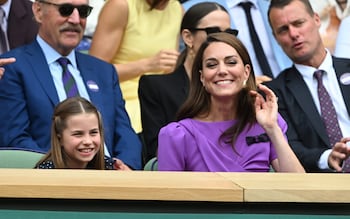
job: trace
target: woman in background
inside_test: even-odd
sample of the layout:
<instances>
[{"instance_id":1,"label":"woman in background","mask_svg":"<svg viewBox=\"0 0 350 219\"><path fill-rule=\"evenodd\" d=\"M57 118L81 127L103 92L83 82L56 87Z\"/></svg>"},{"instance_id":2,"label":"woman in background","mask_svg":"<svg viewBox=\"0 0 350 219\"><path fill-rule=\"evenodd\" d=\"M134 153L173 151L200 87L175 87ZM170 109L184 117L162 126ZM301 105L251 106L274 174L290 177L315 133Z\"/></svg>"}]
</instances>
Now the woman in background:
<instances>
[{"instance_id":1,"label":"woman in background","mask_svg":"<svg viewBox=\"0 0 350 219\"><path fill-rule=\"evenodd\" d=\"M111 63L116 67L123 96L126 102L126 109L130 117L133 128L138 133L142 131L139 101L137 92L140 76L149 73L168 73L173 71L178 57L179 37L179 33L180 25L183 14L183 10L181 4L176 0L108 0L104 5L101 11L89 52L92 55Z\"/></svg>"}]
</instances>

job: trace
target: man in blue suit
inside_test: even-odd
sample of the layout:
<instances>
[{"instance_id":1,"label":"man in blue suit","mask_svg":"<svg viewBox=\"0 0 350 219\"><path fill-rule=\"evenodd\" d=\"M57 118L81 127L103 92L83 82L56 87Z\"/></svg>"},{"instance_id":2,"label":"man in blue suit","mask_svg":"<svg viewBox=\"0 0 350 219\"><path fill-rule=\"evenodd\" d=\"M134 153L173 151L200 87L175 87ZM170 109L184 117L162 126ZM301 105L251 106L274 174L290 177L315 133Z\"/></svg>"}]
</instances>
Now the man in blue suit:
<instances>
[{"instance_id":1,"label":"man in blue suit","mask_svg":"<svg viewBox=\"0 0 350 219\"><path fill-rule=\"evenodd\" d=\"M252 8L252 12L253 20L255 27L258 31L260 40L265 53L272 71L273 76L277 77L280 72L284 69L288 67L292 64L291 60L286 55L278 44L274 37L271 29L269 25L267 13L270 0L248 0L253 4ZM256 54L253 48L253 44L251 40L250 41L249 31L243 9L239 4L247 0L189 0L183 3L184 10L186 10L196 3L207 1L214 2L218 3L227 9L230 14L231 18L231 28L239 30L238 38L242 41L247 48L251 57L253 64L255 75L260 77L257 77L257 82L263 82L270 79L264 76L256 57ZM260 16L262 20L253 19ZM266 35L263 38L262 35ZM259 24L262 26L257 26ZM256 23L259 21L260 23Z\"/></svg>"},{"instance_id":2,"label":"man in blue suit","mask_svg":"<svg viewBox=\"0 0 350 219\"><path fill-rule=\"evenodd\" d=\"M70 0L69 4L64 0L37 0L32 7L36 21L39 23L39 30L36 40L30 44L15 49L2 55L2 57L16 57L16 62L5 66L6 73L0 82L0 104L1 108L0 119L0 146L27 148L47 152L50 148L50 131L51 119L54 107L61 101L67 98L62 81L62 68L57 60L62 57L68 58L69 62L68 68L74 78L78 88L79 95L92 101L102 114L105 130L106 154L118 160L119 169L141 169L141 144L137 135L131 127L129 119L124 107L124 102L120 89L116 71L112 65L88 55L79 53L74 50L82 38L86 24L86 18L92 10L87 0Z\"/></svg>"}]
</instances>

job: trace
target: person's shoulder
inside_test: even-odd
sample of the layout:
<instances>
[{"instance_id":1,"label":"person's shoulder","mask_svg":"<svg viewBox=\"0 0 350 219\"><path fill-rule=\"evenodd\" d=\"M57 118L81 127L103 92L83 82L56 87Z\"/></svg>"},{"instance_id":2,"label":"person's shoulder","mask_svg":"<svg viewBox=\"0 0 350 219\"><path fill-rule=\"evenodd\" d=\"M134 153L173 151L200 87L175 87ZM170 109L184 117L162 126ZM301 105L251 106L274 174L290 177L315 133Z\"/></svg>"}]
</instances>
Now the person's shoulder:
<instances>
[{"instance_id":1,"label":"person's shoulder","mask_svg":"<svg viewBox=\"0 0 350 219\"><path fill-rule=\"evenodd\" d=\"M174 85L179 82L180 79L184 77L188 77L187 76L183 67L177 69L173 72L168 74L153 74L145 75L141 76L139 83L140 87L167 87Z\"/></svg>"},{"instance_id":2,"label":"person's shoulder","mask_svg":"<svg viewBox=\"0 0 350 219\"><path fill-rule=\"evenodd\" d=\"M141 81L145 83L153 83L151 82L156 81L163 80L166 75L160 74L149 74L147 75L142 75L140 79L140 84L141 82Z\"/></svg>"},{"instance_id":3,"label":"person's shoulder","mask_svg":"<svg viewBox=\"0 0 350 219\"><path fill-rule=\"evenodd\" d=\"M191 118L186 118L179 121L175 122L168 123L170 124L167 125L171 128L170 129L178 130L182 130L182 132L186 132L191 133L195 130L197 129L198 125L197 121Z\"/></svg>"},{"instance_id":4,"label":"person's shoulder","mask_svg":"<svg viewBox=\"0 0 350 219\"><path fill-rule=\"evenodd\" d=\"M16 62L12 63L12 65L15 65L21 62L21 57L25 56L28 54L34 55L32 54L39 51L40 50L35 51L34 52L32 43L29 43L10 50L7 52L0 55L0 58L7 58L14 57L16 58Z\"/></svg>"},{"instance_id":5,"label":"person's shoulder","mask_svg":"<svg viewBox=\"0 0 350 219\"><path fill-rule=\"evenodd\" d=\"M162 128L164 130L173 131L177 132L178 130L183 129L190 124L189 119L183 119L183 120L171 122L167 124L167 125Z\"/></svg>"},{"instance_id":6,"label":"person's shoulder","mask_svg":"<svg viewBox=\"0 0 350 219\"><path fill-rule=\"evenodd\" d=\"M110 1L106 1L105 4L106 7L114 7L115 9L119 9L119 10L123 9L127 9L128 5L131 1L132 0L108 0Z\"/></svg>"},{"instance_id":7,"label":"person's shoulder","mask_svg":"<svg viewBox=\"0 0 350 219\"><path fill-rule=\"evenodd\" d=\"M337 57L333 56L332 58L335 63L350 63L350 59L349 58L341 57Z\"/></svg>"},{"instance_id":8,"label":"person's shoulder","mask_svg":"<svg viewBox=\"0 0 350 219\"><path fill-rule=\"evenodd\" d=\"M151 90L158 90L159 87L163 85L162 84L161 82L163 77L161 76L163 75L157 75L153 74L151 75L145 75L141 76L140 80L139 81L139 89L140 91Z\"/></svg>"},{"instance_id":9,"label":"person's shoulder","mask_svg":"<svg viewBox=\"0 0 350 219\"><path fill-rule=\"evenodd\" d=\"M284 87L287 79L288 79L290 74L295 74L295 72L292 67L288 68L287 68L282 71L281 72L277 77L270 81L262 83L271 88L276 87Z\"/></svg>"},{"instance_id":10,"label":"person's shoulder","mask_svg":"<svg viewBox=\"0 0 350 219\"><path fill-rule=\"evenodd\" d=\"M140 84L151 84L153 85L155 83L159 84L165 83L169 81L172 82L174 77L176 77L177 76L173 73L169 73L171 74L153 74L145 75L141 76L140 80Z\"/></svg>"},{"instance_id":11,"label":"person's shoulder","mask_svg":"<svg viewBox=\"0 0 350 219\"><path fill-rule=\"evenodd\" d=\"M31 6L32 8L33 1L29 0L12 0L11 3L11 9L15 8L18 9L24 8L26 11L30 11L31 13L32 9Z\"/></svg>"},{"instance_id":12,"label":"person's shoulder","mask_svg":"<svg viewBox=\"0 0 350 219\"><path fill-rule=\"evenodd\" d=\"M185 119L175 122L171 122L169 123L165 126L160 129L159 136L161 137L165 136L169 136L174 139L181 139L185 138L189 136L193 136L193 126L190 121L190 119Z\"/></svg>"},{"instance_id":13,"label":"person's shoulder","mask_svg":"<svg viewBox=\"0 0 350 219\"><path fill-rule=\"evenodd\" d=\"M182 6L181 3L177 0L169 0L168 7L173 8L181 8L182 10Z\"/></svg>"},{"instance_id":14,"label":"person's shoulder","mask_svg":"<svg viewBox=\"0 0 350 219\"><path fill-rule=\"evenodd\" d=\"M333 56L332 58L333 62L333 66L335 70L338 77L344 77L345 75L347 76L350 71L350 60L349 58L335 57Z\"/></svg>"},{"instance_id":15,"label":"person's shoulder","mask_svg":"<svg viewBox=\"0 0 350 219\"><path fill-rule=\"evenodd\" d=\"M27 10L29 11L29 8L31 12L32 8L31 9L33 2L34 1L28 0L12 0L11 3L11 8L14 7L19 8L23 7Z\"/></svg>"}]
</instances>

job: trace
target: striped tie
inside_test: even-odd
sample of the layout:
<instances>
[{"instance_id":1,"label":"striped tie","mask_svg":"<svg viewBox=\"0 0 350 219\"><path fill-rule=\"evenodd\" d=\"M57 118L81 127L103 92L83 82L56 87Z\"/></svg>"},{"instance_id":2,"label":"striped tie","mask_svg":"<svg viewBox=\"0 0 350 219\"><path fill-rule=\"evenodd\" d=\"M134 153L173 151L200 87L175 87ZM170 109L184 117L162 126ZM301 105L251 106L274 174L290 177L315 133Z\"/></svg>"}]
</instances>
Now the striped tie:
<instances>
[{"instance_id":1,"label":"striped tie","mask_svg":"<svg viewBox=\"0 0 350 219\"><path fill-rule=\"evenodd\" d=\"M62 79L65 91L66 91L67 98L72 97L79 96L79 94L77 86L75 81L71 73L69 72L68 67L69 60L66 58L62 57L57 60L57 61L61 66L63 70L62 75Z\"/></svg>"}]
</instances>

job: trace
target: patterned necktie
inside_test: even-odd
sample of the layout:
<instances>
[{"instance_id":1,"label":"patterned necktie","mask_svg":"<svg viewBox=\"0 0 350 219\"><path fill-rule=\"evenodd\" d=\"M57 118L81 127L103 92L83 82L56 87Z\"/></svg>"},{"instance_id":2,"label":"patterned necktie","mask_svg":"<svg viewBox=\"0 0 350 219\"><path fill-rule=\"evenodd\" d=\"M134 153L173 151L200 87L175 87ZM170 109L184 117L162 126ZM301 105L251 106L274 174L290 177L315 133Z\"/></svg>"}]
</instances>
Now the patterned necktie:
<instances>
[{"instance_id":1,"label":"patterned necktie","mask_svg":"<svg viewBox=\"0 0 350 219\"><path fill-rule=\"evenodd\" d=\"M1 7L0 8L0 54L1 54L8 51L9 49L9 47L7 37L6 31L4 27L4 20L6 19L5 17L5 13Z\"/></svg>"},{"instance_id":2,"label":"patterned necktie","mask_svg":"<svg viewBox=\"0 0 350 219\"><path fill-rule=\"evenodd\" d=\"M322 77L324 72L323 70L319 70L315 71L314 76L317 80L318 82L318 86L317 88L320 105L322 118L328 134L331 146L332 147L333 147L335 143L340 141L342 137L341 131L339 125L336 112L329 94L325 88L322 81Z\"/></svg>"},{"instance_id":3,"label":"patterned necktie","mask_svg":"<svg viewBox=\"0 0 350 219\"><path fill-rule=\"evenodd\" d=\"M267 59L260 41L258 36L252 19L251 12L252 3L250 2L243 2L239 4L243 9L244 9L251 39L256 56L256 57L261 68L263 74L272 78L273 78L272 71L270 67Z\"/></svg>"},{"instance_id":4,"label":"patterned necktie","mask_svg":"<svg viewBox=\"0 0 350 219\"><path fill-rule=\"evenodd\" d=\"M336 144L335 143L340 141L342 137L342 134L339 125L336 112L333 104L328 92L327 91L324 86L322 80L323 73L326 73L322 70L319 70L315 71L314 76L317 79L318 83L318 89L317 87L319 99L321 111L321 115L324 123L326 127L327 133L330 140L331 147L332 147ZM350 172L350 159L348 159L343 162L343 172Z\"/></svg>"},{"instance_id":5,"label":"patterned necktie","mask_svg":"<svg viewBox=\"0 0 350 219\"><path fill-rule=\"evenodd\" d=\"M62 77L62 79L65 91L66 91L67 98L72 97L79 96L79 94L77 86L75 81L71 73L69 72L68 67L69 60L66 58L62 57L57 60L57 61L61 66L63 70Z\"/></svg>"}]
</instances>

